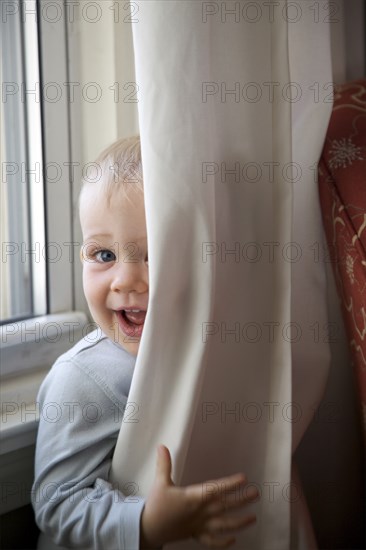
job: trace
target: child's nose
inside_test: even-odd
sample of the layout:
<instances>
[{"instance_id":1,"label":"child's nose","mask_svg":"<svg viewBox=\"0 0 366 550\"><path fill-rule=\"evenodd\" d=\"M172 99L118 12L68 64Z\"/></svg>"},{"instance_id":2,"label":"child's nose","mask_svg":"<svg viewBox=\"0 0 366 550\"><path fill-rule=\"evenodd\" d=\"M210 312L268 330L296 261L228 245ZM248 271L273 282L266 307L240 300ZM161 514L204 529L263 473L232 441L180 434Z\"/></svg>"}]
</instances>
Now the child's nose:
<instances>
[{"instance_id":1,"label":"child's nose","mask_svg":"<svg viewBox=\"0 0 366 550\"><path fill-rule=\"evenodd\" d=\"M145 266L139 262L124 262L122 261L115 264L111 282L111 290L117 292L128 292L135 291L141 293L148 291L148 280Z\"/></svg>"}]
</instances>

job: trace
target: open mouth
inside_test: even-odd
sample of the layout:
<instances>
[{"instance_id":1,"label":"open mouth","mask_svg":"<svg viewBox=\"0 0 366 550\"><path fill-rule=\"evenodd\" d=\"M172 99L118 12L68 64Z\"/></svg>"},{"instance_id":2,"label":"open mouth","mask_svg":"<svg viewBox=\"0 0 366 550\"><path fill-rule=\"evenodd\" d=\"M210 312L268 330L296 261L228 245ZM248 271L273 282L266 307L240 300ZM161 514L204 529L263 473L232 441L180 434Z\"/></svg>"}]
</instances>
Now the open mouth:
<instances>
[{"instance_id":1,"label":"open mouth","mask_svg":"<svg viewBox=\"0 0 366 550\"><path fill-rule=\"evenodd\" d=\"M121 310L116 312L117 314L120 327L127 336L137 338L141 337L146 316L147 311L139 310L134 310Z\"/></svg>"}]
</instances>

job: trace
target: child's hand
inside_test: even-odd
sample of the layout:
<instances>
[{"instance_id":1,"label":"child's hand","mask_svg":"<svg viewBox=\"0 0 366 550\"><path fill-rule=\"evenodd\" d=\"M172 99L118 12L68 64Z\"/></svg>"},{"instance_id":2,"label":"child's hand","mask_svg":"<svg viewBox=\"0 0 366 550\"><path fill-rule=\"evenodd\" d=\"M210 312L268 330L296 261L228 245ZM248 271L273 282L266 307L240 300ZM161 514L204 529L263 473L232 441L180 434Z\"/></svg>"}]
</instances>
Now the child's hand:
<instances>
[{"instance_id":1,"label":"child's hand","mask_svg":"<svg viewBox=\"0 0 366 550\"><path fill-rule=\"evenodd\" d=\"M238 474L198 484L182 487L175 486L171 478L171 458L168 448L160 444L158 452L155 480L142 512L140 534L140 549L147 549L157 548L170 542L193 537L203 545L213 548L227 547L235 542L235 538L231 536L222 536L235 530L246 527L256 521L256 516L252 514L248 516L236 516L228 514L227 510L241 507L258 496L258 492L251 488L247 495L243 495L243 488L246 483L245 474Z\"/></svg>"}]
</instances>

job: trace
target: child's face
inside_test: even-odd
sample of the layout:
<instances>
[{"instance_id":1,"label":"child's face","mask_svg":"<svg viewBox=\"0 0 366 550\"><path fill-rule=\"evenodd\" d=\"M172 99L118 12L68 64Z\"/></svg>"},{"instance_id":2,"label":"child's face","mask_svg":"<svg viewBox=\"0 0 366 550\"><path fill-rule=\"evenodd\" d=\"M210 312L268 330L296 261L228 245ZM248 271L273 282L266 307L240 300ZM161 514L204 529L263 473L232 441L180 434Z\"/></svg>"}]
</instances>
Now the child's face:
<instances>
[{"instance_id":1,"label":"child's face","mask_svg":"<svg viewBox=\"0 0 366 550\"><path fill-rule=\"evenodd\" d=\"M102 192L98 192L91 186L84 189L80 207L80 218L83 235L83 247L82 251L84 291L90 311L95 321L109 338L118 343L133 356L137 355L148 304L148 293L149 289L148 274L147 237L143 192L129 189L130 202L124 197L122 192L117 189L111 199L109 204ZM135 312L125 310L140 310Z\"/></svg>"}]
</instances>

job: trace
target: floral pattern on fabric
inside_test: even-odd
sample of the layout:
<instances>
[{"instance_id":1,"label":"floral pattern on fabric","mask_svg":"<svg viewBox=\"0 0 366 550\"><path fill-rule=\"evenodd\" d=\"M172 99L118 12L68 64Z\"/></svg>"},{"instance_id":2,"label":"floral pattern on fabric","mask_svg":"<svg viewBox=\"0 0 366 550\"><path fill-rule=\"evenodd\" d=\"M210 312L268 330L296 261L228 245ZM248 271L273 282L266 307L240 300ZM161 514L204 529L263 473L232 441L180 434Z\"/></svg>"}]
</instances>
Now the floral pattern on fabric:
<instances>
[{"instance_id":1,"label":"floral pattern on fabric","mask_svg":"<svg viewBox=\"0 0 366 550\"><path fill-rule=\"evenodd\" d=\"M365 448L366 446L366 80L362 79L336 87L333 110L319 166L319 192L324 226L347 334L360 404L363 425Z\"/></svg>"}]
</instances>

